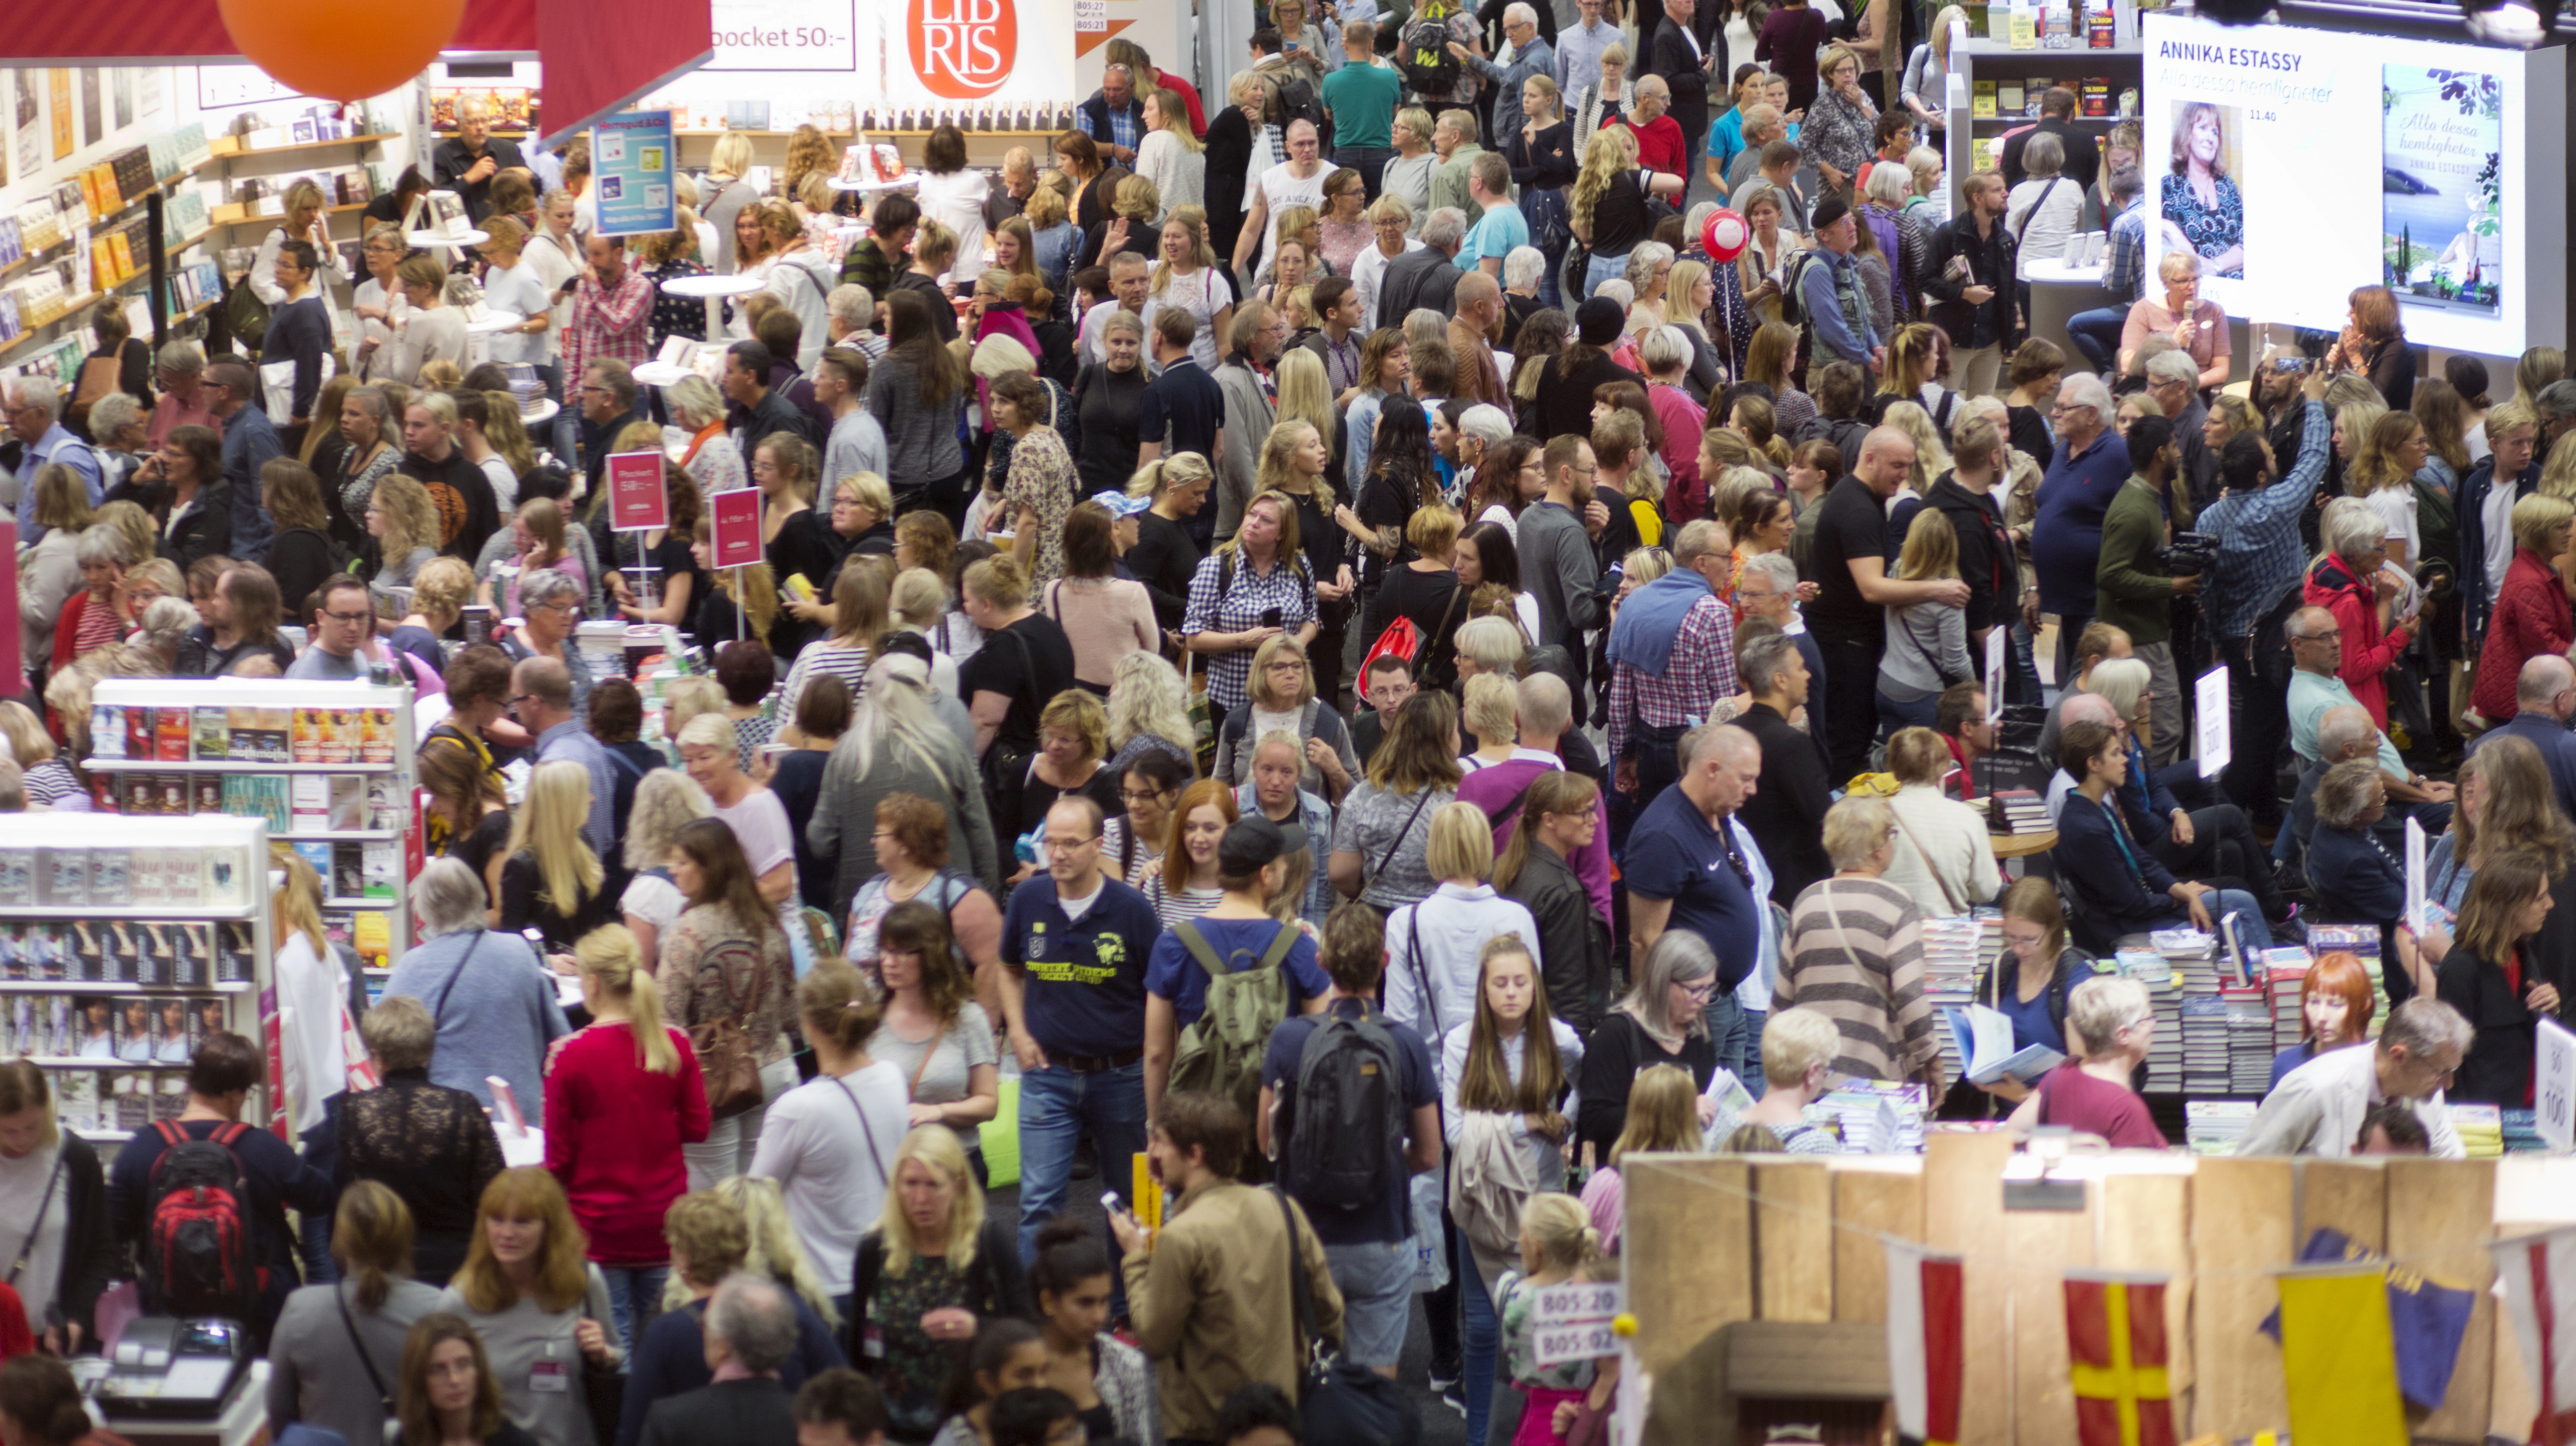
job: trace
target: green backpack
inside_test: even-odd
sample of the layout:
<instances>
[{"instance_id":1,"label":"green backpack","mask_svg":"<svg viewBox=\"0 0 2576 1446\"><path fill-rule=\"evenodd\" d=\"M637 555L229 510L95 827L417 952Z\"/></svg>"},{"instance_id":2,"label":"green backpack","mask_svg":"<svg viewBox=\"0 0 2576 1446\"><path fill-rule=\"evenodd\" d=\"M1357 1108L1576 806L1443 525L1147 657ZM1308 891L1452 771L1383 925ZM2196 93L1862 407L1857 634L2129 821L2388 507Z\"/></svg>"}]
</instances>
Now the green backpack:
<instances>
[{"instance_id":1,"label":"green backpack","mask_svg":"<svg viewBox=\"0 0 2576 1446\"><path fill-rule=\"evenodd\" d=\"M1221 962L1194 921L1183 921L1173 930L1208 977L1204 1014L1182 1031L1167 1088L1215 1093L1232 1098L1250 1121L1258 1108L1260 1066L1272 1031L1288 1017L1290 989L1284 962L1302 932L1295 925L1279 925L1271 943L1256 962L1246 964L1244 950Z\"/></svg>"}]
</instances>

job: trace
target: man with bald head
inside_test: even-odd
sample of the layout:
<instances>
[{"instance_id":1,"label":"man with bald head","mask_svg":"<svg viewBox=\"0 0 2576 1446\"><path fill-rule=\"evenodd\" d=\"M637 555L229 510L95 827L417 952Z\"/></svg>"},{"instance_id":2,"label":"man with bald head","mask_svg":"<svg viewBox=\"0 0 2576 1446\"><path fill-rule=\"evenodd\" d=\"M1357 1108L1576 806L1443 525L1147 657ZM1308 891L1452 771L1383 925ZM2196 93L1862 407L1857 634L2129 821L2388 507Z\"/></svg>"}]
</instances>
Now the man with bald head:
<instances>
[{"instance_id":1,"label":"man with bald head","mask_svg":"<svg viewBox=\"0 0 2576 1446\"><path fill-rule=\"evenodd\" d=\"M1752 833L1735 816L1757 793L1765 752L1750 732L1730 724L1704 724L1683 735L1676 749L1681 776L1643 809L1630 833L1623 879L1628 893L1633 957L1640 958L1668 928L1698 933L1718 956L1718 972L1704 1010L1718 1059L1736 1059L1742 1014L1734 993L1741 981L1759 969L1768 906L1755 892Z\"/></svg>"},{"instance_id":2,"label":"man with bald head","mask_svg":"<svg viewBox=\"0 0 2576 1446\"><path fill-rule=\"evenodd\" d=\"M1276 223L1281 212L1300 205L1322 211L1324 179L1337 167L1322 157L1320 132L1310 120L1291 120L1283 133L1288 158L1261 172L1232 257L1236 271L1251 275L1263 259L1276 255Z\"/></svg>"},{"instance_id":3,"label":"man with bald head","mask_svg":"<svg viewBox=\"0 0 2576 1446\"><path fill-rule=\"evenodd\" d=\"M2549 770L2560 812L2576 824L2576 737L2568 733L2568 720L2576 714L2576 668L2566 656L2544 653L2525 662L2516 683L2517 716L2479 736L2468 748L2471 755L2498 737L2517 736L2534 744Z\"/></svg>"},{"instance_id":4,"label":"man with bald head","mask_svg":"<svg viewBox=\"0 0 2576 1446\"><path fill-rule=\"evenodd\" d=\"M1453 396L1503 408L1507 416L1513 406L1488 339L1503 311L1501 284L1489 273L1478 269L1463 271L1455 285L1455 310L1446 330L1456 366Z\"/></svg>"},{"instance_id":5,"label":"man with bald head","mask_svg":"<svg viewBox=\"0 0 2576 1446\"><path fill-rule=\"evenodd\" d=\"M1970 593L1966 583L1957 579L1901 581L1887 577L1886 503L1905 482L1916 455L1912 440L1899 429L1881 426L1865 436L1856 470L1833 485L1821 503L1808 559L1819 588L1819 597L1806 609L1806 621L1825 662L1827 691L1837 699L1860 700L1875 697L1877 668L1885 646L1885 608L1927 602L1964 607ZM1872 708L1861 706L1834 710L1818 725L1830 759L1830 778L1845 779L1865 770L1876 724Z\"/></svg>"}]
</instances>

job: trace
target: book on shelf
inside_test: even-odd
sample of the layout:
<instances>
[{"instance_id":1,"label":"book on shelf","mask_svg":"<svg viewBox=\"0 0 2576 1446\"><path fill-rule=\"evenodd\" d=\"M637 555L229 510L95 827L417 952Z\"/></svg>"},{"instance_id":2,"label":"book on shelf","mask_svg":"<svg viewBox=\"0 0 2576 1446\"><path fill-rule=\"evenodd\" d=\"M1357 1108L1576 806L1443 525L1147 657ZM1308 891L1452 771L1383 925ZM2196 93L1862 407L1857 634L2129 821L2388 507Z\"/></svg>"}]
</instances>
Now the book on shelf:
<instances>
[{"instance_id":1,"label":"book on shelf","mask_svg":"<svg viewBox=\"0 0 2576 1446\"><path fill-rule=\"evenodd\" d=\"M1998 108L2000 101L1998 83L1990 80L1979 80L1974 83L1972 102L1972 115L1976 118L1995 118L1998 114Z\"/></svg>"},{"instance_id":2,"label":"book on shelf","mask_svg":"<svg viewBox=\"0 0 2576 1446\"><path fill-rule=\"evenodd\" d=\"M2021 80L2008 78L1995 82L1995 105L1978 113L1984 116L2002 116L2017 117L2023 114L2026 100L2025 87Z\"/></svg>"}]
</instances>

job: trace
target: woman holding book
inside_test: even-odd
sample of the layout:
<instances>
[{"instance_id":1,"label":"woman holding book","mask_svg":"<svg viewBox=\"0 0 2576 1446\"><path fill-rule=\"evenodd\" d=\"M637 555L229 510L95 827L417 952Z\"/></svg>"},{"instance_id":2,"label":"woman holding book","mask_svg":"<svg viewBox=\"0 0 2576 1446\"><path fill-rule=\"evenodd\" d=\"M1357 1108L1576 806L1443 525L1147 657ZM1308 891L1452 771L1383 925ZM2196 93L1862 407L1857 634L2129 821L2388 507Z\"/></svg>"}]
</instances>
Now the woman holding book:
<instances>
[{"instance_id":1,"label":"woman holding book","mask_svg":"<svg viewBox=\"0 0 2576 1446\"><path fill-rule=\"evenodd\" d=\"M2014 1052L2037 1045L2066 1054L2066 1016L2071 989L2101 968L2097 960L2069 942L2063 909L2053 884L2046 879L2023 878L2005 892L2001 907L2005 950L1981 972L1976 987L1974 1004L2002 1013L2012 1024ZM2008 1077L1973 1086L1982 1096L1955 1087L1944 1113L1992 1116L1995 1099L2014 1105L2029 1096L2024 1082Z\"/></svg>"}]
</instances>

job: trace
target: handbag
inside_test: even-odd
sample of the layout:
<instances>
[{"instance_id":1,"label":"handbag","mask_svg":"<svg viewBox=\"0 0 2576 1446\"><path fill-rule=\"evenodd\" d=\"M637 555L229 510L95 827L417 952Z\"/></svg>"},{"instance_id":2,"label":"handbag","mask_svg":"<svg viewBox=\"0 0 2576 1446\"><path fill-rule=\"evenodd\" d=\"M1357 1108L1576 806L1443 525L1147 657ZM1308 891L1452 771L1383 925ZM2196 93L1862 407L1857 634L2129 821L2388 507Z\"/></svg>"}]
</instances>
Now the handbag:
<instances>
[{"instance_id":1,"label":"handbag","mask_svg":"<svg viewBox=\"0 0 2576 1446\"><path fill-rule=\"evenodd\" d=\"M714 1118L728 1118L762 1104L764 1097L760 1066L745 1027L749 1014L759 1007L765 984L765 961L754 951L751 998L746 1001L734 999L721 952L714 959L719 987L734 1012L694 1026L688 1031L704 1077L710 1112ZM727 952L736 946L721 946Z\"/></svg>"},{"instance_id":2,"label":"handbag","mask_svg":"<svg viewBox=\"0 0 2576 1446\"><path fill-rule=\"evenodd\" d=\"M578 1353L582 1364L582 1390L597 1446L612 1446L621 1432L626 1374L618 1364L593 1361L586 1353Z\"/></svg>"},{"instance_id":3,"label":"handbag","mask_svg":"<svg viewBox=\"0 0 2576 1446\"><path fill-rule=\"evenodd\" d=\"M1299 1405L1307 1439L1342 1446L1408 1446L1420 1437L1419 1414L1397 1383L1349 1361L1316 1335L1310 1285L1298 1248L1299 1227L1286 1195L1273 1186L1285 1227L1299 1364Z\"/></svg>"}]
</instances>

